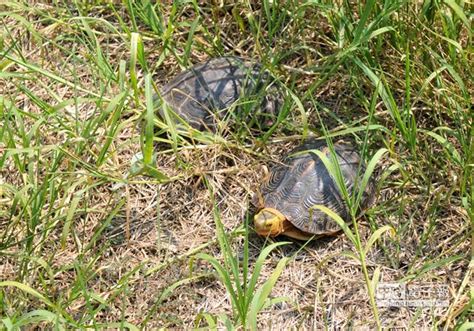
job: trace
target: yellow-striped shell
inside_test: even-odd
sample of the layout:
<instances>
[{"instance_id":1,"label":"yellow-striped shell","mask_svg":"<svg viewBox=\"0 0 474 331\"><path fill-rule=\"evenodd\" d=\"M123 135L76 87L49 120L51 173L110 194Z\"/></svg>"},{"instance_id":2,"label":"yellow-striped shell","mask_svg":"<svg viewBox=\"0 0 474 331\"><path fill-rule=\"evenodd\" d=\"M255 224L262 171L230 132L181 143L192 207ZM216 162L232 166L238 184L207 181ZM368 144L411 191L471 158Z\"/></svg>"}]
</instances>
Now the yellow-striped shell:
<instances>
[{"instance_id":1,"label":"yellow-striped shell","mask_svg":"<svg viewBox=\"0 0 474 331\"><path fill-rule=\"evenodd\" d=\"M331 234L341 230L335 221L325 213L313 206L318 205L323 205L334 211L345 221L350 221L349 210L341 192L319 156L310 150L318 150L322 152L331 160L330 150L325 141L312 140L291 151L282 164L278 164L272 168L268 177L262 185L257 198L260 202L259 209L270 208L275 209L285 216L296 228L306 233L320 235ZM365 170L365 166L356 150L350 144L338 142L334 144L334 149L344 182L350 197L355 187L359 187ZM362 196L360 208L365 209L373 201L374 193L373 183L371 180Z\"/></svg>"}]
</instances>

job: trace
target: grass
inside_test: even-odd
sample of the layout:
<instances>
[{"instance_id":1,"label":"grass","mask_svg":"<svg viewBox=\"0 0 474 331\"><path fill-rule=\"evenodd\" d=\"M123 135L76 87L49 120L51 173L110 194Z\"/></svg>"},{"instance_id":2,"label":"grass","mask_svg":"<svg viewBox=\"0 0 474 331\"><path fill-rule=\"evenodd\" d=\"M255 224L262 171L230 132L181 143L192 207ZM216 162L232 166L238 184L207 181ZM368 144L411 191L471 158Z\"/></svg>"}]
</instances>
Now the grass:
<instances>
[{"instance_id":1,"label":"grass","mask_svg":"<svg viewBox=\"0 0 474 331\"><path fill-rule=\"evenodd\" d=\"M263 265L268 255L279 246L289 244L284 242L274 243L264 248L259 255L254 264L253 273L249 272L249 241L248 237L249 229L249 214L245 219L245 232L242 261L240 263L239 253L233 251L226 234L215 201L213 201L214 207L214 214L220 249L224 257L224 263L220 263L218 259L208 254L202 253L197 254L196 258L202 259L210 263L216 271L219 279L225 286L227 293L229 293L232 306L232 314L234 321L226 315L211 316L208 312L201 315L208 321L208 327L215 328L218 326L218 317L224 321L224 325L229 329L235 329L240 325L244 328L257 329L257 316L262 309L278 302L286 300L286 298L274 298L268 302L268 298L280 275L290 258L285 256L279 261L274 271L264 283L257 289L257 285ZM212 188L210 188L210 195L213 196Z\"/></svg>"},{"instance_id":2,"label":"grass","mask_svg":"<svg viewBox=\"0 0 474 331\"><path fill-rule=\"evenodd\" d=\"M282 2L265 0L259 5L248 3L206 5L191 1L168 4L125 1L118 5L100 1L70 4L17 1L0 3L1 36L0 43L0 326L4 329L34 328L226 328L231 329L286 328L387 327L462 329L472 328L472 269L474 206L473 175L474 153L472 11L468 3L453 0L337 2L328 1ZM345 197L352 202L352 226L339 222L343 230L337 237L305 243L268 242L255 236L248 221L249 199L262 179L262 165L270 165L309 135L354 141L377 178L377 202L359 219L356 214L359 197ZM235 131L225 127L218 135L174 127L173 121L154 117L153 94L174 75L194 63L219 55L235 55L259 60L277 79L287 93L277 124L262 134L244 126ZM449 307L387 308L376 306L376 283L392 281L449 285ZM330 172L338 179L337 167Z\"/></svg>"}]
</instances>

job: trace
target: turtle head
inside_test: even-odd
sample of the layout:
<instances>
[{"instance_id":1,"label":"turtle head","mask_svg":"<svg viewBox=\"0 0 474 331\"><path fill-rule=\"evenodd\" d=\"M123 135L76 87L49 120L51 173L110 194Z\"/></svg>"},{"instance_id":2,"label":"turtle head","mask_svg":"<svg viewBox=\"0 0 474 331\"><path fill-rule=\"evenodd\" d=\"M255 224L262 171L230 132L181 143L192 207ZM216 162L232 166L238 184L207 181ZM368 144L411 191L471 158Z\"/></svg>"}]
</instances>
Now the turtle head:
<instances>
[{"instance_id":1,"label":"turtle head","mask_svg":"<svg viewBox=\"0 0 474 331\"><path fill-rule=\"evenodd\" d=\"M269 236L273 237L278 235L284 232L284 223L287 221L285 216L277 210L272 208L262 208L254 217L254 221L255 229L258 234L262 236Z\"/></svg>"}]
</instances>

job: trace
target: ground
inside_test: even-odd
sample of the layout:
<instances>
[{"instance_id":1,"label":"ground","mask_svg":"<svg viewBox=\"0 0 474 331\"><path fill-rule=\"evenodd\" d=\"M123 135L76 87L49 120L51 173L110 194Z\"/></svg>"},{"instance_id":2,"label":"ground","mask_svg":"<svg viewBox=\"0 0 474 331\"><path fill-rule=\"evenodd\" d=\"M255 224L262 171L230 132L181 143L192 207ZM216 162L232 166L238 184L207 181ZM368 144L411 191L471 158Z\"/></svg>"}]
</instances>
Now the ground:
<instances>
[{"instance_id":1,"label":"ground","mask_svg":"<svg viewBox=\"0 0 474 331\"><path fill-rule=\"evenodd\" d=\"M259 254L273 242L290 242L273 249L264 260L256 288L274 278L269 297L273 303L258 311L257 326L263 329L296 329L400 327L406 329L467 327L472 307L472 187L473 121L471 13L455 1L400 4L309 2L304 5L264 1L261 6L243 2L232 5L186 2L170 4L114 4L98 1L68 5L39 2L8 2L0 4L2 27L0 70L0 313L3 329L12 326L80 328L159 328L181 329L219 327L253 328L238 318L229 289L219 272L199 253L207 253L231 272L232 261L238 264L241 278L257 270ZM349 229L356 236L356 243L345 233L308 242L258 237L252 230L251 216L254 209L250 202L269 168L308 135L348 140L360 147L367 162L380 151L373 176L377 190L375 203ZM158 89L181 70L214 56L231 55L257 60L278 79L286 92L285 115L270 134L231 127L215 135L194 133L194 139L176 137L159 118L155 119L153 150L157 172L140 171L139 157L144 153L147 77L152 77ZM448 288L448 305L426 305L422 307L381 307L373 303L375 283L395 282ZM374 234L381 235L364 255L363 250ZM274 272L287 257L287 261L278 278ZM231 275L230 285L239 282Z\"/></svg>"}]
</instances>

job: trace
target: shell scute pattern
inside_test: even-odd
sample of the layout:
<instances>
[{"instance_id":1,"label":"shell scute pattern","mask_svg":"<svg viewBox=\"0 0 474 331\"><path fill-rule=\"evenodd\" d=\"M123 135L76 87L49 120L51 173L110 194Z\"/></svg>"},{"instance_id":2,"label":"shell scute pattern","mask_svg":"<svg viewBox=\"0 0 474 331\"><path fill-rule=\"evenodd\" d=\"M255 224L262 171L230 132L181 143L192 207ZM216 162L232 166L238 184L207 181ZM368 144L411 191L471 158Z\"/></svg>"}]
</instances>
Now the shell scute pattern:
<instances>
[{"instance_id":1,"label":"shell scute pattern","mask_svg":"<svg viewBox=\"0 0 474 331\"><path fill-rule=\"evenodd\" d=\"M340 227L325 213L314 207L316 205L324 205L340 215L345 221L349 221L349 213L348 208L339 189L323 163L315 153L309 152L292 156L293 154L307 150L320 150L329 157L329 149L325 142L313 140L294 149L284 161L284 165L276 165L271 171L271 175L268 181L263 185L261 190L265 207L270 207L278 210L296 227L305 232L315 234L327 234L339 231ZM349 194L353 192L357 178L358 170L362 175L365 169L357 152L350 145L342 143L336 143L334 147L339 165ZM368 186L366 196L371 196L371 185ZM362 206L367 204L368 199L364 199Z\"/></svg>"},{"instance_id":2,"label":"shell scute pattern","mask_svg":"<svg viewBox=\"0 0 474 331\"><path fill-rule=\"evenodd\" d=\"M281 105L282 96L278 93L271 93L265 89L272 81L271 75L258 63L246 61L237 57L217 57L197 65L179 74L162 88L161 96L177 115L186 121L197 130L214 129L216 118L223 119L231 108L237 105L237 101L243 96L250 98L264 97L256 101L261 103L256 105L255 109L267 115L276 116ZM163 118L163 107L159 107L160 112Z\"/></svg>"}]
</instances>

